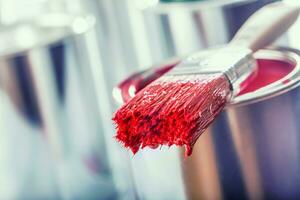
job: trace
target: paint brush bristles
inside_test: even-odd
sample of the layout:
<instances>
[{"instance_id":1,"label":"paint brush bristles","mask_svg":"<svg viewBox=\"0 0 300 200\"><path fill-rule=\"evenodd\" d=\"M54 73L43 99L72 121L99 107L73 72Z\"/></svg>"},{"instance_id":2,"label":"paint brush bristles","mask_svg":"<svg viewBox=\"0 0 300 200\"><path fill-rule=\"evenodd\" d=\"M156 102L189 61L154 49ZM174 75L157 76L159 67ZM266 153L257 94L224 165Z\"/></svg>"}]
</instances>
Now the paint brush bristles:
<instances>
[{"instance_id":1,"label":"paint brush bristles","mask_svg":"<svg viewBox=\"0 0 300 200\"><path fill-rule=\"evenodd\" d=\"M166 145L170 146L175 145L186 147L186 155L190 155L194 144L198 138L211 123L216 116L223 108L231 95L230 86L227 78L222 74L200 75L177 75L165 76L161 78L149 85L140 92L130 101L121 107L116 113L113 119L117 125L117 133L116 138L135 153L141 148L148 146L155 149L161 145Z\"/></svg>"}]
</instances>

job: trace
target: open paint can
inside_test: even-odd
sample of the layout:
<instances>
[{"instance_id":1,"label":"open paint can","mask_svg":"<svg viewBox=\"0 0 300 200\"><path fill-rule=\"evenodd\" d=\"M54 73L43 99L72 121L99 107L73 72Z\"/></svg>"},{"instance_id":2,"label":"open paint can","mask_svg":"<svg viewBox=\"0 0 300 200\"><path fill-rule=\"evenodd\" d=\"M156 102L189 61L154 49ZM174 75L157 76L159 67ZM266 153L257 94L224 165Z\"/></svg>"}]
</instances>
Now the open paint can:
<instances>
[{"instance_id":1,"label":"open paint can","mask_svg":"<svg viewBox=\"0 0 300 200\"><path fill-rule=\"evenodd\" d=\"M299 174L300 168L300 126L299 122L300 112L300 52L294 49L286 48L273 48L259 51L254 55L259 65L257 77L237 96L232 100L225 110L197 141L193 153L190 157L185 158L183 151L177 152L172 149L154 150L147 149L132 158L133 166L140 166L133 169L136 179L138 195L144 198L154 191L165 197L172 197L172 199L180 199L184 198L193 199L297 199L300 195L300 178ZM121 83L114 91L114 95L117 100L127 101L137 92L178 63L181 59L175 59L156 67L136 74ZM149 187L143 187L141 180L147 183ZM156 168L156 173L152 170Z\"/></svg>"}]
</instances>

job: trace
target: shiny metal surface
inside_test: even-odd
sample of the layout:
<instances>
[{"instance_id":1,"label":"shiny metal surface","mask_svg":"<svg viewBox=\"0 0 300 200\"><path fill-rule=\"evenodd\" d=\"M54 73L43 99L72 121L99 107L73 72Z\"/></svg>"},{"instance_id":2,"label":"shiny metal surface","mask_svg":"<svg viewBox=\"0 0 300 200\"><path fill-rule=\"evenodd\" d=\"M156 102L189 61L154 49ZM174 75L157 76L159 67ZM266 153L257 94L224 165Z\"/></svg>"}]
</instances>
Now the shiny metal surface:
<instances>
[{"instance_id":1,"label":"shiny metal surface","mask_svg":"<svg viewBox=\"0 0 300 200\"><path fill-rule=\"evenodd\" d=\"M51 15L42 23L43 17L37 19L33 22L21 24L11 27L3 27L0 31L0 43L6 46L1 46L0 63L0 127L1 131L0 138L0 199L107 199L116 198L117 194L113 182L108 163L104 138L99 120L99 113L89 60L86 54L86 35L92 32L93 16L65 18L63 14L55 17Z\"/></svg>"}]
</instances>

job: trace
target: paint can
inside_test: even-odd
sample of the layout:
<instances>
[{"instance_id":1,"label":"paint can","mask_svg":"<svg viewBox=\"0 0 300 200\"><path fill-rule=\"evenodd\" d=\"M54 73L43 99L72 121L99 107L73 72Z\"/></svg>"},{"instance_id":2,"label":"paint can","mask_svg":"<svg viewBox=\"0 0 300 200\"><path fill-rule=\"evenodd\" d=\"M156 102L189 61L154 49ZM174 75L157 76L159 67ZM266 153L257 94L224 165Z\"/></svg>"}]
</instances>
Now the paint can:
<instances>
[{"instance_id":1,"label":"paint can","mask_svg":"<svg viewBox=\"0 0 300 200\"><path fill-rule=\"evenodd\" d=\"M180 199L184 198L193 199L296 199L300 197L300 177L298 173L300 169L300 127L299 123L300 109L300 51L289 48L271 48L258 51L255 56L259 64L259 73L264 73L263 68L269 69L263 76L259 76L254 82L259 84L236 96L216 120L198 140L193 153L191 157L185 158L182 150L176 151L177 148L162 148L162 150L154 150L146 149L132 158L133 168L137 185L138 194L143 198L151 199L150 193L159 194L164 198ZM115 97L123 98L125 93L130 96L155 79L153 75L159 77L158 72L171 66L159 65L160 66L130 78L120 84L120 88L115 90ZM172 60L168 64L175 65L178 60ZM272 80L266 80L272 76L277 77ZM143 187L142 179L148 187Z\"/></svg>"},{"instance_id":2,"label":"paint can","mask_svg":"<svg viewBox=\"0 0 300 200\"><path fill-rule=\"evenodd\" d=\"M99 121L98 105L96 101L94 86L92 80L91 65L86 44L87 36L91 33L94 22L94 17L89 15L75 15L59 13L47 13L31 20L21 21L14 24L2 26L0 32L0 125L1 132L0 137L1 156L0 173L0 199L69 199L96 198L111 199L117 195L115 189L107 159L103 133Z\"/></svg>"},{"instance_id":3,"label":"paint can","mask_svg":"<svg viewBox=\"0 0 300 200\"><path fill-rule=\"evenodd\" d=\"M151 57L151 63L145 59L139 64L152 63L174 56L187 54L216 45L226 44L249 16L262 6L273 1L273 0L199 0L173 1L175 0L164 1L152 1L138 0L136 4L138 8L142 11L142 16L135 16L143 19L143 24L137 24L142 20L132 19L134 28L133 34L135 38L138 48L136 55L142 58Z\"/></svg>"}]
</instances>

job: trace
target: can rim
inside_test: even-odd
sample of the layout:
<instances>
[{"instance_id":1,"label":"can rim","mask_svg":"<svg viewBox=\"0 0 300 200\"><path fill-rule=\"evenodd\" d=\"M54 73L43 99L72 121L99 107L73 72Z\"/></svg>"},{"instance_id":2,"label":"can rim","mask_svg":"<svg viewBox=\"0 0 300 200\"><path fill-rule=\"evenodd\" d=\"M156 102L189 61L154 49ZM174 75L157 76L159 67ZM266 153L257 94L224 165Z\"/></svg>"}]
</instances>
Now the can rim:
<instances>
[{"instance_id":1,"label":"can rim","mask_svg":"<svg viewBox=\"0 0 300 200\"><path fill-rule=\"evenodd\" d=\"M300 51L292 48L284 47L276 47L272 48L266 49L261 50L254 54L255 59L263 59L278 60L290 63L295 64L294 68L289 74L278 80L270 84L252 92L246 93L242 95L233 98L226 107L248 105L262 101L278 96L291 90L300 85ZM285 80L290 80L286 83Z\"/></svg>"},{"instance_id":2,"label":"can rim","mask_svg":"<svg viewBox=\"0 0 300 200\"><path fill-rule=\"evenodd\" d=\"M12 45L8 48L0 49L0 59L15 56L29 51L37 48L41 48L48 45L53 44L72 36L81 34L86 32L93 27L95 23L95 19L92 15L88 14L73 15L64 13L51 13L49 14L45 14L33 20L24 21L16 24L2 26L0 32L10 38L13 38ZM22 35L22 34L30 37L28 42ZM27 42L21 43L17 40L22 40L23 39ZM7 41L3 39L4 42L8 42ZM12 36L13 33L16 36ZM39 30L41 31L39 34Z\"/></svg>"},{"instance_id":3,"label":"can rim","mask_svg":"<svg viewBox=\"0 0 300 200\"><path fill-rule=\"evenodd\" d=\"M142 10L150 11L155 13L166 14L171 13L178 10L183 11L198 11L210 8L218 8L226 6L238 5L242 5L254 2L257 0L210 0L208 1L199 1L179 2L158 2L152 5L145 7L142 8Z\"/></svg>"}]
</instances>

